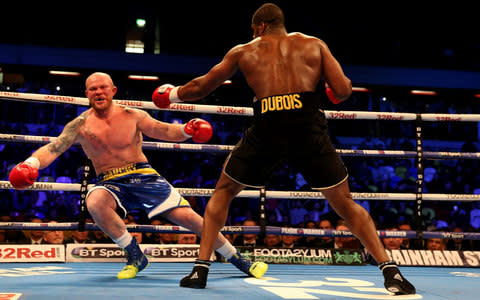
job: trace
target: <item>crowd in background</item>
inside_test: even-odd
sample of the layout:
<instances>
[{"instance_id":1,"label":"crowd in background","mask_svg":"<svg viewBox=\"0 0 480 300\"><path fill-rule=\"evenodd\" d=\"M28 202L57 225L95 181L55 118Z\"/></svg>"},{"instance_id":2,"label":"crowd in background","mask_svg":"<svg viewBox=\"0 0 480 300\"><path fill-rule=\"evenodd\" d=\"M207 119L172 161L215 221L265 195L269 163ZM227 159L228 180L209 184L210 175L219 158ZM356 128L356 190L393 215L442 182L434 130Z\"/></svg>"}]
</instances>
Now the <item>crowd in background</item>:
<instances>
[{"instance_id":1,"label":"crowd in background","mask_svg":"<svg viewBox=\"0 0 480 300\"><path fill-rule=\"evenodd\" d=\"M0 189L0 211L1 221L16 221L21 222L44 221L66 222L78 220L80 197L79 192L14 190ZM383 193L416 193L417 169L413 158L342 157L349 171L349 182L352 192ZM415 126L414 122L355 120L329 120L331 138L337 148L348 149L364 149L415 150ZM87 108L74 105L32 103L1 100L0 133L42 136L58 136L66 123ZM174 152L170 151L144 150L153 167L175 187L198 188L214 188L227 153ZM480 108L467 101L462 103L439 97L418 99L414 96L397 96L380 97L375 92L365 93L355 93L346 103L334 109L394 112L435 113L480 113ZM277 226L331 229L345 226L324 200L300 199L267 199L267 224ZM477 160L448 159L444 160L424 160L424 179L423 192L428 193L461 194L480 194L480 178ZM480 202L450 201L423 201L422 230L464 231L473 232L480 230ZM433 151L447 151L478 152L478 123L425 122L424 127L425 149ZM369 211L379 228L402 230L402 225L414 226L415 201L382 200L376 201L357 201ZM73 146L48 167L40 171L38 181L46 182L77 183L81 181L86 158L80 146ZM250 122L247 117L204 115L212 124L215 132L210 144L235 145ZM306 238L267 235L261 238L257 235L249 238L252 243L270 246L338 246L360 247L356 239ZM0 180L8 180L9 171L38 148L39 144L0 141ZM53 83L30 82L23 85L2 85L0 90L76 96L81 96L83 82L64 84L59 91ZM308 184L297 170L285 163L275 172L267 186L268 190L309 190ZM237 198L232 203L226 225L244 225L258 222L259 199ZM119 86L118 99L146 99L152 90L143 86L138 89L130 87ZM151 111L152 116L165 122L183 122L199 114L158 111ZM239 99L250 95L238 95L222 103L224 90L220 90L201 102L208 104L250 106L249 101L239 105ZM133 211L126 222L141 224L164 224L164 219L150 220L141 212ZM194 210L202 215L209 197L187 197ZM92 242L104 242L110 240L100 233L90 232L85 239ZM143 234L143 241L167 242L155 234ZM248 235L228 236L237 246L247 240ZM31 236L19 235L3 239L16 243ZM75 237L74 232L67 232L61 243ZM474 242L470 241L462 247L480 249ZM171 235L170 242L182 241L183 237ZM441 244L449 248L460 246L442 241ZM398 247L407 247L411 243L402 241ZM35 232L45 240L49 240L43 232ZM0 231L0 244L3 238L7 233ZM326 101L324 109L333 109ZM429 242L416 247L426 248ZM442 142L428 144L428 140ZM197 239L185 238L198 243Z\"/></svg>"}]
</instances>

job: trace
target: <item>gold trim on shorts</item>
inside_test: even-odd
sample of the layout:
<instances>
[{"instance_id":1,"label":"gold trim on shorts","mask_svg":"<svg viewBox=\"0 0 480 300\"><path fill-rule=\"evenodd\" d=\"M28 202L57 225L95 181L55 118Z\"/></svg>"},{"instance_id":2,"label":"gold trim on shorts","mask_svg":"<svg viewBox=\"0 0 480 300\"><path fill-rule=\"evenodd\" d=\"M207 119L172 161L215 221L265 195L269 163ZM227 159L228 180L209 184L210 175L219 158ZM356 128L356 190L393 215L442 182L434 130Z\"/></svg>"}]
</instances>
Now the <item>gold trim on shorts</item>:
<instances>
[{"instance_id":1,"label":"gold trim on shorts","mask_svg":"<svg viewBox=\"0 0 480 300\"><path fill-rule=\"evenodd\" d=\"M315 190L324 190L336 187L338 186L347 180L349 175L347 173L346 177L337 183L333 185L326 187L315 188L313 187L310 189Z\"/></svg>"},{"instance_id":2,"label":"gold trim on shorts","mask_svg":"<svg viewBox=\"0 0 480 300\"><path fill-rule=\"evenodd\" d=\"M157 171L150 167L137 169L136 164L135 162L134 164L130 164L125 166L113 169L108 170L104 172L101 174L103 177L102 182L105 181L117 178L123 176L133 174L155 174L160 176Z\"/></svg>"}]
</instances>

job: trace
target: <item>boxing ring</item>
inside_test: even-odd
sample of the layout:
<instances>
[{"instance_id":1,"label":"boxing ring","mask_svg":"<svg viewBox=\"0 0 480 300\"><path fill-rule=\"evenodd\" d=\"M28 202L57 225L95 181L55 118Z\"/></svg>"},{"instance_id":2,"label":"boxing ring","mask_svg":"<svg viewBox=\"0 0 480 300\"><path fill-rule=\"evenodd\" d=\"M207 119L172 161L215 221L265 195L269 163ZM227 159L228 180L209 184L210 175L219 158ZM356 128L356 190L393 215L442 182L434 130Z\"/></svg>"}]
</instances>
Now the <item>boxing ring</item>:
<instances>
[{"instance_id":1,"label":"boxing ring","mask_svg":"<svg viewBox=\"0 0 480 300\"><path fill-rule=\"evenodd\" d=\"M124 264L119 262L99 263L51 263L33 264L1 262L0 267L0 299L48 299L52 298L83 299L101 298L106 299L136 299L151 298L170 299L174 294L177 299L197 298L222 299L233 294L254 299L478 299L480 272L476 264L445 267L402 267L402 272L417 288L417 295L393 296L383 288L383 278L377 267L364 264L360 266L271 264L269 270L263 279L245 278L231 264L217 263L212 265L206 290L183 289L178 287L179 280L191 271L192 263L153 263L133 280L119 281L115 276ZM354 200L392 200L415 201L416 205L415 217L420 223L423 201L479 201L480 195L466 194L443 194L423 193L423 159L480 159L480 153L458 152L440 152L424 151L422 143L422 122L480 122L480 115L466 114L425 114L348 111L325 111L326 119L351 120L411 121L416 123L416 151L336 149L340 156L397 158L415 158L417 172L416 193L351 193ZM260 199L260 226L225 226L221 231L225 233L250 233L261 234L268 233L307 236L318 236L345 237L352 236L350 232L345 231L299 228L285 228L266 225L265 204L267 198L284 199L325 199L320 192L292 191L272 191L260 190L243 190L237 197ZM217 153L227 153L233 149L233 145L223 145L151 142L144 141L143 149L166 151ZM245 116L253 116L253 109L245 107L231 107L177 103L171 105L168 111ZM99 230L95 224L80 222L52 224L40 223L0 222L0 229L15 230ZM66 96L32 94L12 92L0 92L0 99L8 100L49 103L61 103L88 106L88 99ZM431 238L480 239L480 233L474 232L461 233L424 231L418 225L414 231L401 231L402 237L423 239ZM91 186L86 181L78 183L37 182L29 189L35 191L65 191L85 193ZM0 141L7 142L47 144L56 137L0 133ZM141 225L127 225L128 231L173 233L190 232L180 226L157 226ZM113 100L118 104L149 110L161 110L149 101L125 100ZM190 188L176 188L184 196L210 196L214 189ZM398 237L398 232L378 230L380 237ZM0 181L0 189L13 189L8 181ZM476 256L480 259L480 251L473 251Z\"/></svg>"},{"instance_id":2,"label":"boxing ring","mask_svg":"<svg viewBox=\"0 0 480 300\"><path fill-rule=\"evenodd\" d=\"M124 263L112 263L14 264L0 264L0 299L34 299L38 300L55 299L87 300L94 299L134 299L138 300L165 299L180 299L221 300L230 298L259 300L296 299L423 299L463 299L468 300L478 299L478 284L480 273L477 269L427 268L403 268L402 273L416 285L417 291L416 295L392 296L383 288L383 278L375 266L353 267L349 266L271 265L265 277L261 279L246 278L229 264L213 264L210 271L207 288L201 290L181 288L177 285L181 278L190 272L192 267L192 263L159 263L151 265L131 280L118 280L115 274L123 267ZM19 296L19 298L2 296L2 292Z\"/></svg>"}]
</instances>

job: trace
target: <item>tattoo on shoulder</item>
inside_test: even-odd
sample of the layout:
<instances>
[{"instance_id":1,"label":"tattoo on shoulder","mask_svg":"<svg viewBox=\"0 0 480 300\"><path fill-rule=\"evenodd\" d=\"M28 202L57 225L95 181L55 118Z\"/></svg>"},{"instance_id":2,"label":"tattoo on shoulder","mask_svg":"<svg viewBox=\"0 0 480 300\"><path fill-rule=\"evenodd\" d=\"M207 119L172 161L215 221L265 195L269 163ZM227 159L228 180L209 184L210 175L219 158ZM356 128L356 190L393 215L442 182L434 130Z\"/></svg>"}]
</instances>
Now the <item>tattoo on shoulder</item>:
<instances>
[{"instance_id":1,"label":"tattoo on shoulder","mask_svg":"<svg viewBox=\"0 0 480 300\"><path fill-rule=\"evenodd\" d=\"M125 112L128 114L134 115L135 114L139 115L141 117L145 117L143 116L147 113L146 112L140 109L137 109L129 107L125 107Z\"/></svg>"}]
</instances>

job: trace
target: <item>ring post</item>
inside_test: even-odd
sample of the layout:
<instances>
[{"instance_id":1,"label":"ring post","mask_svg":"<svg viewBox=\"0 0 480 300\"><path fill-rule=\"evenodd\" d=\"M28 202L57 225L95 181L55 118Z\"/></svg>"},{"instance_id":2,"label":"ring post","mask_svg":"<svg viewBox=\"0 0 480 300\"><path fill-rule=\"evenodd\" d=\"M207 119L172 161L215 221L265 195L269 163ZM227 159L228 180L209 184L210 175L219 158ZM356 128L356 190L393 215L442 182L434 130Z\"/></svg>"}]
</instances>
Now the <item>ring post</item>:
<instances>
[{"instance_id":1,"label":"ring post","mask_svg":"<svg viewBox=\"0 0 480 300\"><path fill-rule=\"evenodd\" d=\"M78 230L82 232L85 231L86 215L87 208L86 205L86 198L88 191L88 183L91 176L92 167L91 166L91 161L87 158L85 164L84 168L84 172L82 178L80 190L80 200L79 215L79 219Z\"/></svg>"},{"instance_id":2,"label":"ring post","mask_svg":"<svg viewBox=\"0 0 480 300\"><path fill-rule=\"evenodd\" d=\"M416 165L417 169L416 192L415 190L416 198L416 205L414 223L415 221L415 229L417 233L418 239L423 243L423 231L422 227L423 223L422 221L423 217L422 215L423 193L424 174L423 161L423 156L422 133L422 119L421 114L417 114L416 125Z\"/></svg>"}]
</instances>

